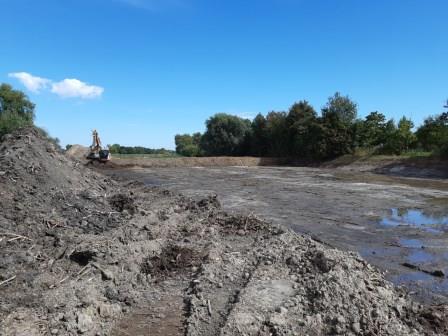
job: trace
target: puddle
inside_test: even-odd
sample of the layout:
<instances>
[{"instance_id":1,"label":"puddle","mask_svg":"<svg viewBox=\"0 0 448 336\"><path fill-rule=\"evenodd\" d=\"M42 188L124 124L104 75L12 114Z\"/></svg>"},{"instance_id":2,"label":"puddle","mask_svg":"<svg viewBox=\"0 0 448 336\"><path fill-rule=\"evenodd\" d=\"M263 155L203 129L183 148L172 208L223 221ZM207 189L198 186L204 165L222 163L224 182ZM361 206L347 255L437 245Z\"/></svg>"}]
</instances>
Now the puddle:
<instances>
[{"instance_id":1,"label":"puddle","mask_svg":"<svg viewBox=\"0 0 448 336\"><path fill-rule=\"evenodd\" d=\"M391 208L391 214L380 221L380 224L387 226L395 227L402 226L409 226L418 227L428 232L435 233L441 233L442 226L446 230L445 226L448 225L448 214L442 214L444 215L438 214L428 215L417 209L405 209Z\"/></svg>"},{"instance_id":2,"label":"puddle","mask_svg":"<svg viewBox=\"0 0 448 336\"><path fill-rule=\"evenodd\" d=\"M434 256L432 254L422 251L414 251L416 252L412 252L408 257L409 262L413 264L417 264L426 263L432 262L434 260Z\"/></svg>"},{"instance_id":3,"label":"puddle","mask_svg":"<svg viewBox=\"0 0 448 336\"><path fill-rule=\"evenodd\" d=\"M445 278L441 279L436 279L432 276L428 274L421 272L409 272L396 276L391 279L394 284L399 285L404 285L411 289L414 286L422 286L429 285L432 290L437 293L445 294L448 289L448 279Z\"/></svg>"},{"instance_id":4,"label":"puddle","mask_svg":"<svg viewBox=\"0 0 448 336\"><path fill-rule=\"evenodd\" d=\"M403 239L399 239L399 242L400 246L410 248L422 248L424 245L422 241L418 239L407 239L401 238Z\"/></svg>"}]
</instances>

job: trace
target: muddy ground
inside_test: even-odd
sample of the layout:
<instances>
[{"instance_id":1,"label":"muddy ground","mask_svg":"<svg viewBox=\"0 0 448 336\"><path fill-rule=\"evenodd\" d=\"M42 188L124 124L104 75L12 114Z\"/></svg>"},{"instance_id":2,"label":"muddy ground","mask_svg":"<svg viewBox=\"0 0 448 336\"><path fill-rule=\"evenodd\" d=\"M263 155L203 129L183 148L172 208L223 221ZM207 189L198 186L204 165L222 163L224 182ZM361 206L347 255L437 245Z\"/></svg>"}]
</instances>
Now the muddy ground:
<instances>
[{"instance_id":1,"label":"muddy ground","mask_svg":"<svg viewBox=\"0 0 448 336\"><path fill-rule=\"evenodd\" d=\"M421 304L412 299L405 291L395 287L385 279L382 273L355 253L332 248L278 224L268 223L254 214L242 215L223 210L217 197L204 195L195 199L158 187L151 187L140 182L118 181L100 174L65 156L37 130L28 127L5 137L0 145L0 336L72 335L100 336L151 335L187 335L191 336L240 335L266 336L275 335L446 335L448 331L448 306Z\"/></svg>"},{"instance_id":2,"label":"muddy ground","mask_svg":"<svg viewBox=\"0 0 448 336\"><path fill-rule=\"evenodd\" d=\"M448 180L429 178L412 178L396 176L399 171L408 173L408 169L392 169L393 176L374 174L366 171L374 167L327 169L292 167L241 167L197 168L155 168L108 172L125 179L137 179L150 186L162 186L189 196L199 198L206 194L217 194L225 210L248 214L254 213L271 222L284 225L299 233L307 233L326 244L346 250L357 251L368 261L386 271L388 279L399 285L404 285L420 300L428 302L448 302L448 225ZM445 275L434 276L427 272L442 271ZM396 218L398 212L404 217Z\"/></svg>"}]
</instances>

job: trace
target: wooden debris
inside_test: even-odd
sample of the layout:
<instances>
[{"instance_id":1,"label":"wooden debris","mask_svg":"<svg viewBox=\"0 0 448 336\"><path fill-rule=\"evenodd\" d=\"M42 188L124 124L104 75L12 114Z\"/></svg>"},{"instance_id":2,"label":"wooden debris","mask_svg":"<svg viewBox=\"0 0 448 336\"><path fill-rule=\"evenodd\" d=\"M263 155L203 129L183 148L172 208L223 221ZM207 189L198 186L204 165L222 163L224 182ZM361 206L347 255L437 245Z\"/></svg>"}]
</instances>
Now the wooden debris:
<instances>
[{"instance_id":1,"label":"wooden debris","mask_svg":"<svg viewBox=\"0 0 448 336\"><path fill-rule=\"evenodd\" d=\"M0 281L0 286L1 286L8 283L12 281L16 278L16 275L15 275L10 278L1 282Z\"/></svg>"}]
</instances>

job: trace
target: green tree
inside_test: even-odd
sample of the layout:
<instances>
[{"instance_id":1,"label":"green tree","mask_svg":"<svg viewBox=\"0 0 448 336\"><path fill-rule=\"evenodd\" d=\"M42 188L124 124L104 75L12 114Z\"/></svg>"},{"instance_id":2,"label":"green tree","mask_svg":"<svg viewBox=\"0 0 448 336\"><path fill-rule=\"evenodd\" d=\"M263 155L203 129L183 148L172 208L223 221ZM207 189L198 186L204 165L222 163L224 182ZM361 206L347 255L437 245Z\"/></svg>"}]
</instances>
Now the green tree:
<instances>
[{"instance_id":1,"label":"green tree","mask_svg":"<svg viewBox=\"0 0 448 336\"><path fill-rule=\"evenodd\" d=\"M287 116L286 112L281 112L271 111L266 118L267 124L268 144L269 142L268 154L271 156L280 157L284 157L288 156L290 152L289 139L287 120L286 121Z\"/></svg>"},{"instance_id":2,"label":"green tree","mask_svg":"<svg viewBox=\"0 0 448 336\"><path fill-rule=\"evenodd\" d=\"M0 84L0 137L15 130L16 129L21 127L33 125L34 115L34 110L35 106L22 91L14 90L9 84Z\"/></svg>"},{"instance_id":3,"label":"green tree","mask_svg":"<svg viewBox=\"0 0 448 336\"><path fill-rule=\"evenodd\" d=\"M201 133L195 133L192 135L188 134L178 135L175 136L176 154L177 152L179 155L191 157L200 155L200 150L199 146L201 137Z\"/></svg>"},{"instance_id":4,"label":"green tree","mask_svg":"<svg viewBox=\"0 0 448 336\"><path fill-rule=\"evenodd\" d=\"M200 148L207 155L216 155L220 156L229 155L241 155L246 154L247 143L251 133L251 124L249 120L223 113L219 113L206 120L206 131L201 139Z\"/></svg>"},{"instance_id":5,"label":"green tree","mask_svg":"<svg viewBox=\"0 0 448 336\"><path fill-rule=\"evenodd\" d=\"M441 113L443 114L433 117L429 117L425 119L424 124L417 129L416 135L418 142L423 149L428 151L432 151L439 152L448 145L448 113Z\"/></svg>"},{"instance_id":6,"label":"green tree","mask_svg":"<svg viewBox=\"0 0 448 336\"><path fill-rule=\"evenodd\" d=\"M386 117L381 113L375 111L366 116L364 120L356 120L354 124L355 132L354 130L355 142L356 147L370 147L381 146L386 141L386 137L385 133L386 129Z\"/></svg>"},{"instance_id":7,"label":"green tree","mask_svg":"<svg viewBox=\"0 0 448 336\"><path fill-rule=\"evenodd\" d=\"M381 153L390 154L400 155L405 151L415 147L416 143L416 137L412 130L413 126L413 122L405 117L402 117L399 121L396 127L392 120L389 121L386 126L386 139L383 147L380 151Z\"/></svg>"},{"instance_id":8,"label":"green tree","mask_svg":"<svg viewBox=\"0 0 448 336\"><path fill-rule=\"evenodd\" d=\"M257 114L257 116L253 120L251 126L252 131L251 142L251 154L256 156L260 156L260 157L268 155L269 141L269 137L267 127L267 121L265 117L261 114Z\"/></svg>"},{"instance_id":9,"label":"green tree","mask_svg":"<svg viewBox=\"0 0 448 336\"><path fill-rule=\"evenodd\" d=\"M302 158L311 158L320 156L319 146L322 134L322 129L320 126L316 111L314 109L307 101L304 100L292 105L286 118L286 122L288 127L289 147L290 155Z\"/></svg>"},{"instance_id":10,"label":"green tree","mask_svg":"<svg viewBox=\"0 0 448 336\"><path fill-rule=\"evenodd\" d=\"M321 127L322 125L323 138L319 147L321 152L321 156L325 158L331 158L350 153L352 152L355 144L354 129L353 125L357 115L357 104L352 101L348 96L343 96L337 91L334 96L328 98L328 102L322 109Z\"/></svg>"},{"instance_id":11,"label":"green tree","mask_svg":"<svg viewBox=\"0 0 448 336\"><path fill-rule=\"evenodd\" d=\"M321 118L322 138L320 145L319 144L320 157L325 159L332 158L351 153L353 150L354 141L353 132L353 128L340 119L339 115L334 113L328 113Z\"/></svg>"},{"instance_id":12,"label":"green tree","mask_svg":"<svg viewBox=\"0 0 448 336\"><path fill-rule=\"evenodd\" d=\"M322 110L322 116L325 118L331 115L336 115L343 124L349 125L354 122L357 116L357 104L351 100L348 96L342 96L339 92L335 92L334 96L328 98L328 102L327 103Z\"/></svg>"},{"instance_id":13,"label":"green tree","mask_svg":"<svg viewBox=\"0 0 448 336\"><path fill-rule=\"evenodd\" d=\"M121 150L121 146L118 144L113 144L108 146L109 148L110 153L113 154L120 154Z\"/></svg>"}]
</instances>

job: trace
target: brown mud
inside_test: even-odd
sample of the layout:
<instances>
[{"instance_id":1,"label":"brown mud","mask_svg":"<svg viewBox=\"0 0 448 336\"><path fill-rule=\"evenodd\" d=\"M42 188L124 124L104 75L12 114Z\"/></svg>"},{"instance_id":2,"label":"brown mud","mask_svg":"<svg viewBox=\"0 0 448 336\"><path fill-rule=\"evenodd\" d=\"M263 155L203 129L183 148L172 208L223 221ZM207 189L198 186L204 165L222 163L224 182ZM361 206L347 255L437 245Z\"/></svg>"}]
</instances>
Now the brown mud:
<instances>
[{"instance_id":1,"label":"brown mud","mask_svg":"<svg viewBox=\"0 0 448 336\"><path fill-rule=\"evenodd\" d=\"M442 271L448 275L448 225L438 225L418 226L401 224L397 226L381 225L382 221L390 217L394 209L414 211L433 219L443 218L448 215L448 181L432 178L413 178L372 173L371 171L356 171L354 167L332 168L282 167L241 167L211 168L198 167L194 168L164 168L121 170L113 170L106 173L124 179L135 179L151 186L161 186L194 198L200 198L207 194L218 194L224 210L247 214L254 213L273 223L287 226L297 232L308 234L327 245L359 253L374 265L387 272L386 277L398 285L405 285L419 301L448 303L448 280L446 276L434 277L418 270L405 267L404 263L413 263L421 269L431 272Z\"/></svg>"},{"instance_id":2,"label":"brown mud","mask_svg":"<svg viewBox=\"0 0 448 336\"><path fill-rule=\"evenodd\" d=\"M24 129L6 137L0 146L0 334L5 335L253 335L445 335L448 331L446 307L420 304L385 279L383 274L355 253L334 249L279 225L269 223L254 214L246 215L230 214L221 208L215 196L194 199L157 187L149 187L140 182L119 182L92 171L66 157L32 129Z\"/></svg>"}]
</instances>

